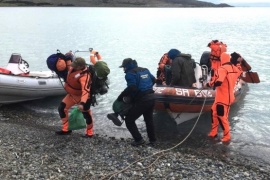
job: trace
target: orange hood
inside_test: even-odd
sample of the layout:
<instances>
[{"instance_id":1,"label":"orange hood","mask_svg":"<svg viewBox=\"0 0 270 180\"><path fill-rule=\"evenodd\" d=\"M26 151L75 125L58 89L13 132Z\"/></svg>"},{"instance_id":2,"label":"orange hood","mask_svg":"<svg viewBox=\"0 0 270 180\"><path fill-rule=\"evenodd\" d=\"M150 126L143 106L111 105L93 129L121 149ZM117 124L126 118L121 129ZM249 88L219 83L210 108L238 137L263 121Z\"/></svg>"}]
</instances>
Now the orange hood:
<instances>
[{"instance_id":1,"label":"orange hood","mask_svg":"<svg viewBox=\"0 0 270 180\"><path fill-rule=\"evenodd\" d=\"M224 63L230 62L230 58L231 58L230 54L226 52L223 52L220 57L221 63L222 66Z\"/></svg>"}]
</instances>

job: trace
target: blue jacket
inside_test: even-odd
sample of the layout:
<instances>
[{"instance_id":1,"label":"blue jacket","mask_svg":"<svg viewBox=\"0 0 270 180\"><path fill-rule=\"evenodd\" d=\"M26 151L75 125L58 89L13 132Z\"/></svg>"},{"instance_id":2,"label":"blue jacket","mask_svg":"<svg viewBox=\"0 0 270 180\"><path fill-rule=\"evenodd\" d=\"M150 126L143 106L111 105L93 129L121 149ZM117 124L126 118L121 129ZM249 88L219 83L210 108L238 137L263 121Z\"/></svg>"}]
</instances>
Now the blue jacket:
<instances>
[{"instance_id":1,"label":"blue jacket","mask_svg":"<svg viewBox=\"0 0 270 180\"><path fill-rule=\"evenodd\" d=\"M128 96L132 98L134 102L144 97L145 95L153 93L153 86L155 82L155 78L150 72L147 68L138 67L136 61L132 61L134 62L127 64L125 67L124 66L126 75L125 74L125 79L127 83L127 88L119 95L118 100L122 100L124 96Z\"/></svg>"}]
</instances>

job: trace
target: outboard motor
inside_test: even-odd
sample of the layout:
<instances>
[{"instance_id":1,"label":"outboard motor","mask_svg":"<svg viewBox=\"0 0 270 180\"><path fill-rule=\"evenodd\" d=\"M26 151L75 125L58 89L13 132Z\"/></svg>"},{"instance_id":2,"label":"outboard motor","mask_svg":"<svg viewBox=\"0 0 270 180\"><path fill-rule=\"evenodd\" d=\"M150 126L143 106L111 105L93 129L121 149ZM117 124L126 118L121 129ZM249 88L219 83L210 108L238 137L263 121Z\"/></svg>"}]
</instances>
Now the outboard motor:
<instances>
[{"instance_id":1,"label":"outboard motor","mask_svg":"<svg viewBox=\"0 0 270 180\"><path fill-rule=\"evenodd\" d=\"M200 64L201 66L206 65L209 71L210 71L211 67L210 54L212 53L209 51L204 51L202 55L201 54Z\"/></svg>"}]
</instances>

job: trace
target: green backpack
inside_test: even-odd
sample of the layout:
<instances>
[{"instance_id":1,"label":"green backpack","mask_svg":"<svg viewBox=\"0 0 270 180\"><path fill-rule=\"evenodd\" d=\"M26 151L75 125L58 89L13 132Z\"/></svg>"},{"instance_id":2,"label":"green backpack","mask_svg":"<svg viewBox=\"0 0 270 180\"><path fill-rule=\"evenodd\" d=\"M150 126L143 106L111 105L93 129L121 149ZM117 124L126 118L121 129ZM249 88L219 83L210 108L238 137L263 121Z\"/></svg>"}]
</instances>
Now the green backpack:
<instances>
[{"instance_id":1,"label":"green backpack","mask_svg":"<svg viewBox=\"0 0 270 180\"><path fill-rule=\"evenodd\" d=\"M126 103L122 101L118 101L117 98L114 102L112 107L113 111L121 116L125 116L132 107L134 105L131 103Z\"/></svg>"},{"instance_id":2,"label":"green backpack","mask_svg":"<svg viewBox=\"0 0 270 180\"><path fill-rule=\"evenodd\" d=\"M102 95L106 94L108 91L109 87L109 83L108 76L110 72L110 70L106 62L102 61L97 61L95 65L89 65L88 67L88 71L91 75L91 80L92 82L90 91L91 91L90 95L92 100L91 105L94 106L97 104L96 97L97 94Z\"/></svg>"},{"instance_id":3,"label":"green backpack","mask_svg":"<svg viewBox=\"0 0 270 180\"><path fill-rule=\"evenodd\" d=\"M107 79L108 74L109 76L110 70L106 62L102 61L97 61L95 65L94 66L95 70L97 74L97 77L103 79Z\"/></svg>"}]
</instances>

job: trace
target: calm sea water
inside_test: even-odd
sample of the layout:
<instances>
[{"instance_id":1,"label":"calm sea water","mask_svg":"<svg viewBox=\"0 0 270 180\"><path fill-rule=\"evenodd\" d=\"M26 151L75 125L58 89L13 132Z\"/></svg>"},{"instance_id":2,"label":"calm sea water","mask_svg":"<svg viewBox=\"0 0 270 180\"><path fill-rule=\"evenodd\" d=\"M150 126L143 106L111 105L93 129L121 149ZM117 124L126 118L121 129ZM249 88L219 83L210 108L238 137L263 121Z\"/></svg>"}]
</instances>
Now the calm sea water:
<instances>
[{"instance_id":1,"label":"calm sea water","mask_svg":"<svg viewBox=\"0 0 270 180\"><path fill-rule=\"evenodd\" d=\"M22 57L30 63L30 70L47 70L46 58L58 49L64 53L70 50L87 50L91 47L99 51L111 69L110 80L110 92L106 95L99 98L99 106L93 108L95 119L95 128L96 132L118 137L130 137L125 127L117 127L107 120L105 115L111 111L112 103L125 86L124 73L118 67L124 58L130 57L136 59L140 66L148 67L152 73L156 73L157 64L162 54L172 48L177 48L182 52L192 54L193 58L198 62L203 51L209 50L206 46L212 39L218 39L227 44L229 52L238 51L251 64L253 71L259 72L261 84L249 84L249 88L241 102L232 107L230 115L233 139L230 147L249 156L253 156L263 159L270 164L270 135L269 88L270 68L269 64L270 44L270 20L269 8L0 8L0 31L1 37L0 60L0 66L6 66L11 53L21 53ZM26 108L39 113L53 115L54 118L48 119L48 125L60 125L56 109L61 98L38 101L21 104ZM155 121L167 122L170 118L163 116L155 115ZM200 121L210 121L210 115L206 114L201 117ZM88 58L89 54L84 52L76 55ZM207 130L199 128L201 133L207 134ZM143 121L139 120L139 128L143 127ZM160 130L165 130L163 125Z\"/></svg>"}]
</instances>

